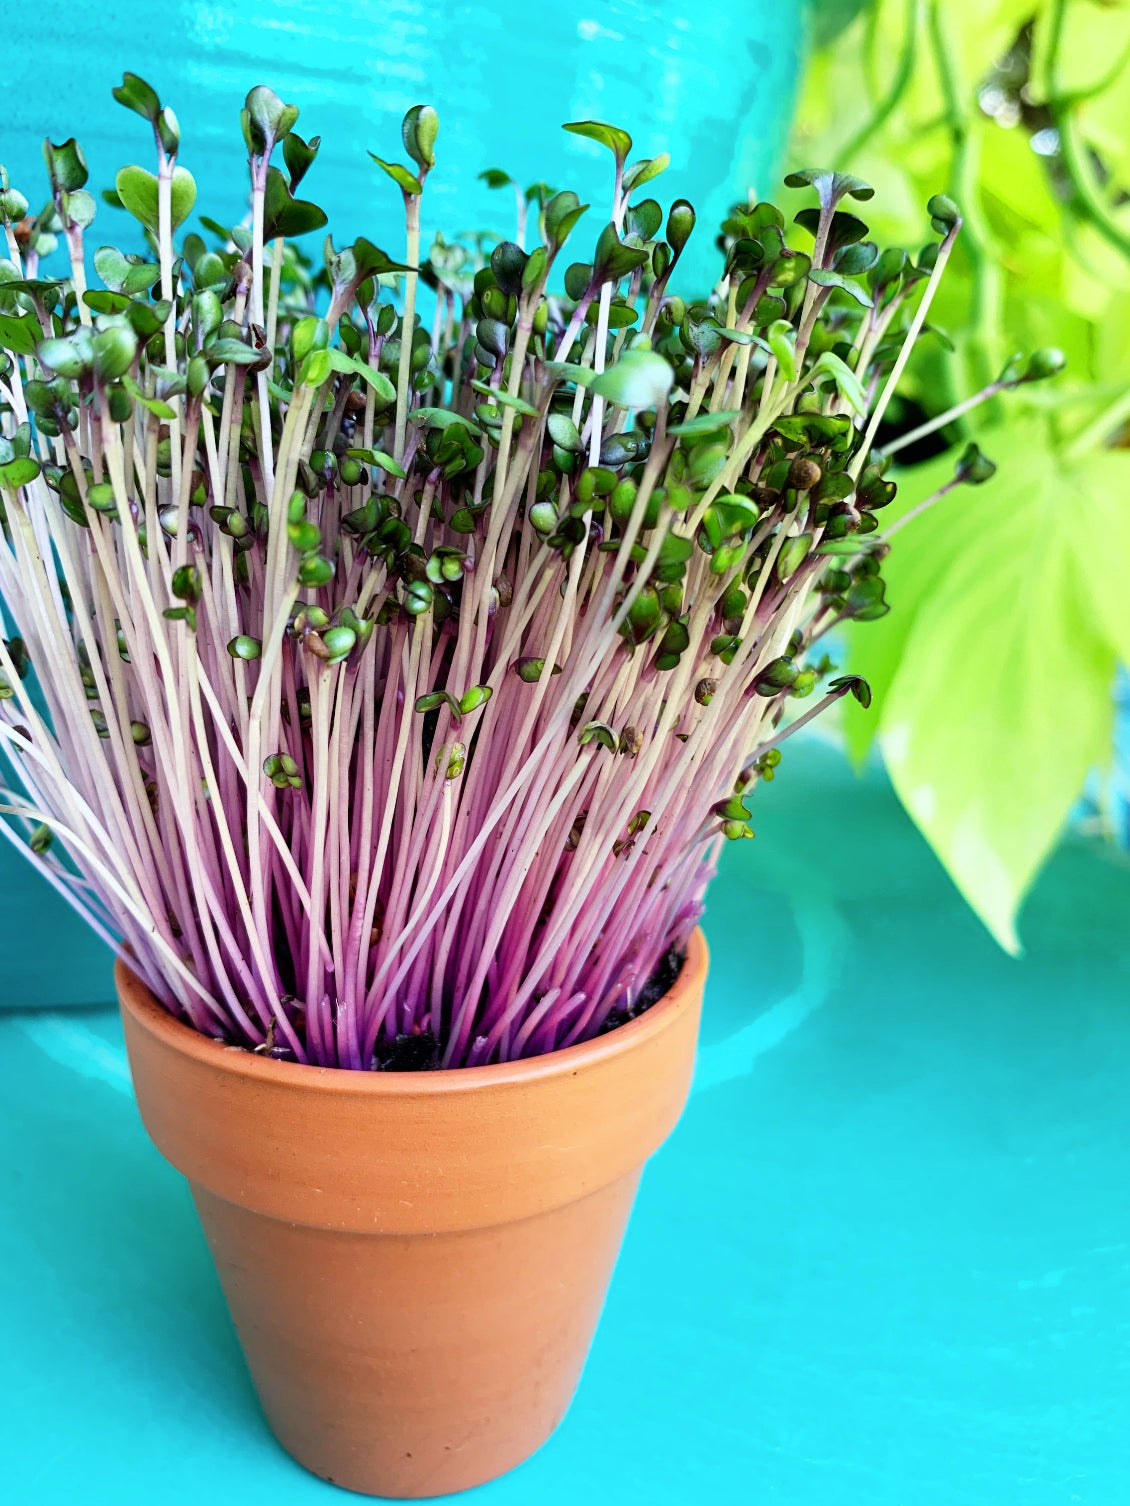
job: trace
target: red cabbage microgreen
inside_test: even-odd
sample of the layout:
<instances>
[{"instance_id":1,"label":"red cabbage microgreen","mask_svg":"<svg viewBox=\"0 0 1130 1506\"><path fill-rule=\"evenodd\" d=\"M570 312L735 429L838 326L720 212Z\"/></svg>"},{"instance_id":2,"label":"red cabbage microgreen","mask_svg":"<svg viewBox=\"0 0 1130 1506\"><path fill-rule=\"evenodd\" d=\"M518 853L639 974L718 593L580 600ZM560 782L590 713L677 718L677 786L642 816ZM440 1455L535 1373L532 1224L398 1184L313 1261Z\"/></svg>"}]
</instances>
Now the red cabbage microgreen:
<instances>
[{"instance_id":1,"label":"red cabbage microgreen","mask_svg":"<svg viewBox=\"0 0 1130 1506\"><path fill-rule=\"evenodd\" d=\"M294 132L298 111L261 86L249 92L242 120L252 186L247 221L174 237L196 205L175 118L143 80L129 74L115 96L151 125L157 172L127 165L106 197L141 221L147 253L99 247L88 286L84 244L96 209L77 142L46 147L52 199L38 217L0 175L7 258L0 263L1 739L15 777L3 797L4 830L170 1007L201 1031L259 1050L330 1066L472 1065L534 1055L589 1038L637 1010L662 960L683 952L722 843L750 835L748 796L774 773L787 732L864 682L835 677L818 644L837 623L885 613L877 513L895 495L870 447L961 225L948 199L928 206L936 236L917 256L876 247L843 201L870 198L868 185L844 175L804 172L786 181L817 194L792 231L772 203L741 204L723 225L717 288L693 304L668 289L696 217L690 204L635 197L667 164L664 156L633 163L626 131L590 121L566 127L610 148L614 183L607 219L578 251L579 222L604 219L569 191L519 190L518 241L441 237L422 255L420 206L436 164L437 114L423 105L404 117L405 164L372 155L403 195L406 225L338 249L329 237L317 271L297 243L327 218L298 192L319 150ZM69 278L40 277L39 260L63 237ZM980 480L987 461L966 455L960 480Z\"/></svg>"}]
</instances>

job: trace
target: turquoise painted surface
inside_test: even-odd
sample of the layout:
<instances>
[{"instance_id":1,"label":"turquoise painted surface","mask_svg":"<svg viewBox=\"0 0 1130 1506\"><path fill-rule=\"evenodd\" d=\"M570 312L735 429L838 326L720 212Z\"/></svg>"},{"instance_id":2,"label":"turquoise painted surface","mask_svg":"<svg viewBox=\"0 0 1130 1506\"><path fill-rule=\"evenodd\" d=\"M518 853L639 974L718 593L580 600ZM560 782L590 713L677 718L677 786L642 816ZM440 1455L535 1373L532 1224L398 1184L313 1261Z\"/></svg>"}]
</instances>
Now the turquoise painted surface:
<instances>
[{"instance_id":1,"label":"turquoise painted surface","mask_svg":"<svg viewBox=\"0 0 1130 1506\"><path fill-rule=\"evenodd\" d=\"M314 0L247 0L238 6L186 0L84 7L75 0L38 0L24 23L4 29L5 96L0 113L0 158L34 206L46 192L41 141L77 135L87 154L94 188L111 185L118 167L153 155L147 125L112 101L110 91L126 69L143 74L177 113L182 129L181 159L200 185L197 210L229 222L243 214L246 175L238 114L248 88L263 81L301 108L300 133L323 136L323 149L302 190L324 206L339 245L363 232L397 256L403 248L401 195L365 154L400 157L399 123L412 103L433 102L441 114L438 164L425 193L424 231L491 228L513 235L515 207L509 191L492 193L476 180L480 169L500 166L525 183L546 179L591 201L595 235L610 190L606 150L560 131L561 122L591 117L609 119L631 130L640 156L670 151L673 166L653 187L663 202L687 196L701 213L681 271L684 293L703 287L713 268L712 232L734 195L772 190L791 110L803 28L801 0L747 0L737 9L723 0L577 0L577 4L503 0L478 5L451 0L359 0L345 7ZM0 918L26 942L0 960L0 1008L34 1001L53 1006L109 999L104 951L22 861L0 842ZM133 233L128 217L103 205L88 238L92 247ZM317 235L306 238L311 255L320 251Z\"/></svg>"},{"instance_id":2,"label":"turquoise painted surface","mask_svg":"<svg viewBox=\"0 0 1130 1506\"><path fill-rule=\"evenodd\" d=\"M835 752L812 743L787 754L777 783L757 797L757 841L731 847L706 920L713 958L696 1086L683 1123L649 1168L580 1394L558 1435L519 1472L467 1497L482 1506L687 1506L782 1502L792 1506L1116 1506L1130 1499L1125 1420L1130 1413L1130 1207L1126 1193L1130 1114L1130 960L1125 943L1130 864L1111 850L1072 838L1054 858L1026 910L1027 958L1002 955L966 909L876 772L857 785ZM145 1140L132 1102L118 1024L112 1014L68 1012L0 1019L0 1136L9 1150L0 1180L0 1470L5 1500L42 1506L197 1506L200 1501L276 1506L347 1499L293 1465L272 1441L250 1389L186 1188Z\"/></svg>"},{"instance_id":3,"label":"turquoise painted surface","mask_svg":"<svg viewBox=\"0 0 1130 1506\"><path fill-rule=\"evenodd\" d=\"M438 163L425 195L424 229L513 228L512 200L476 182L482 168L500 166L525 183L541 180L576 189L597 215L610 195L606 150L560 132L562 122L592 117L612 120L631 131L640 156L670 150L673 165L656 187L662 200L688 196L704 218L688 256L688 281L709 276L712 234L727 205L751 185L764 194L774 183L791 110L802 35L802 0L748 0L738 9L722 0L582 0L533 5L529 1L365 0L341 8L315 0L249 0L238 6L175 0L157 7L137 0L85 10L72 0L46 0L34 10L36 24L5 38L6 69L29 82L6 92L0 155L34 204L43 178L41 139L78 135L100 188L128 161L148 162L153 150L144 123L116 106L109 94L125 68L143 74L177 113L182 129L181 161L197 178L203 212L237 218L244 203L246 173L238 117L247 88L262 81L301 107L300 133L322 135L323 151L303 188L329 211L331 227L343 241L363 232L396 253L404 237L400 194L365 155L400 156L399 120L412 103L432 102L442 116ZM105 209L91 235L112 238L126 216ZM49 37L52 66L42 66Z\"/></svg>"}]
</instances>

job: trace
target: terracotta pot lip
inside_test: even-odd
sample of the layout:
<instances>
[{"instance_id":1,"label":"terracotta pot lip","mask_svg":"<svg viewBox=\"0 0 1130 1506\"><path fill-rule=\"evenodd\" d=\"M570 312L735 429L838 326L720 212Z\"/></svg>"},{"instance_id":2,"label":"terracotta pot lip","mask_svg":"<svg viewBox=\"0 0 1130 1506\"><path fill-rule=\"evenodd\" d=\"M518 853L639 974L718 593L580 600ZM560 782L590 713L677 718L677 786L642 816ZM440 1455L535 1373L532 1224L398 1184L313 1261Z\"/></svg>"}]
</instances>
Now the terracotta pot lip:
<instances>
[{"instance_id":1,"label":"terracotta pot lip","mask_svg":"<svg viewBox=\"0 0 1130 1506\"><path fill-rule=\"evenodd\" d=\"M201 1034L169 1013L119 957L115 965L115 978L121 1004L148 1033L179 1054L238 1077L311 1091L397 1098L470 1092L564 1076L626 1055L661 1033L694 1002L697 986L709 967L708 946L701 928L694 929L680 973L667 993L644 1013L604 1035L550 1053L506 1063L418 1072L370 1072L297 1063L264 1057Z\"/></svg>"}]
</instances>

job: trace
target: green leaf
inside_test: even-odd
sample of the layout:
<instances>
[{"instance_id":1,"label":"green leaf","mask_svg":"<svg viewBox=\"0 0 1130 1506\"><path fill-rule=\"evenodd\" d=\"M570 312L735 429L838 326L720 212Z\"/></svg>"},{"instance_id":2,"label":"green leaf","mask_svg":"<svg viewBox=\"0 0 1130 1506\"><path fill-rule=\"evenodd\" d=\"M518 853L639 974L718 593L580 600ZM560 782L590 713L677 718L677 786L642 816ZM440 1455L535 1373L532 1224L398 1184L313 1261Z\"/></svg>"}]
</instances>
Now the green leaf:
<instances>
[{"instance_id":1,"label":"green leaf","mask_svg":"<svg viewBox=\"0 0 1130 1506\"><path fill-rule=\"evenodd\" d=\"M976 442L970 442L964 449L955 468L955 476L964 484L981 485L990 480L996 472L997 468L994 462L982 452Z\"/></svg>"},{"instance_id":2,"label":"green leaf","mask_svg":"<svg viewBox=\"0 0 1130 1506\"><path fill-rule=\"evenodd\" d=\"M824 269L814 268L808 272L808 281L819 286L839 289L845 292L864 307L872 307L872 301L868 294L859 284L838 272Z\"/></svg>"},{"instance_id":3,"label":"green leaf","mask_svg":"<svg viewBox=\"0 0 1130 1506\"><path fill-rule=\"evenodd\" d=\"M345 452L348 456L374 466L400 479L406 479L406 473L403 469L393 458L385 452L380 450L360 449L352 449Z\"/></svg>"},{"instance_id":4,"label":"green leaf","mask_svg":"<svg viewBox=\"0 0 1130 1506\"><path fill-rule=\"evenodd\" d=\"M581 747L594 742L615 753L619 745L619 740L613 728L607 723L592 721L583 726L578 734L578 741Z\"/></svg>"},{"instance_id":5,"label":"green leaf","mask_svg":"<svg viewBox=\"0 0 1130 1506\"><path fill-rule=\"evenodd\" d=\"M285 164L290 176L289 189L293 192L314 162L321 145L321 137L314 136L308 142L292 130L283 141L283 155Z\"/></svg>"},{"instance_id":6,"label":"green leaf","mask_svg":"<svg viewBox=\"0 0 1130 1506\"><path fill-rule=\"evenodd\" d=\"M202 353L212 367L223 364L250 365L261 363L264 353L239 340L232 338L219 338L206 345Z\"/></svg>"},{"instance_id":7,"label":"green leaf","mask_svg":"<svg viewBox=\"0 0 1130 1506\"><path fill-rule=\"evenodd\" d=\"M396 391L388 377L371 367L366 363L339 350L322 352L327 355L331 369L342 373L360 376L373 388L377 396L386 406L395 402Z\"/></svg>"},{"instance_id":8,"label":"green leaf","mask_svg":"<svg viewBox=\"0 0 1130 1506\"><path fill-rule=\"evenodd\" d=\"M40 469L38 462L30 457L17 457L0 466L0 484L13 489L27 484L39 475Z\"/></svg>"},{"instance_id":9,"label":"green leaf","mask_svg":"<svg viewBox=\"0 0 1130 1506\"><path fill-rule=\"evenodd\" d=\"M513 396L504 391L497 391L491 388L488 383L476 379L471 381L471 385L474 390L487 396L496 404L513 409L522 415L536 418L540 416L538 410L525 400L517 396Z\"/></svg>"},{"instance_id":10,"label":"green leaf","mask_svg":"<svg viewBox=\"0 0 1130 1506\"><path fill-rule=\"evenodd\" d=\"M1068 362L1062 350L1052 347L1043 347L1032 352L1018 380L1021 384L1042 381L1059 374Z\"/></svg>"},{"instance_id":11,"label":"green leaf","mask_svg":"<svg viewBox=\"0 0 1130 1506\"><path fill-rule=\"evenodd\" d=\"M296 375L296 383L308 387L320 387L330 376L334 368L330 352L326 349L322 348L310 352L299 364Z\"/></svg>"},{"instance_id":12,"label":"green leaf","mask_svg":"<svg viewBox=\"0 0 1130 1506\"><path fill-rule=\"evenodd\" d=\"M92 339L89 331L81 328L67 337L59 337L40 341L36 348L36 355L41 364L61 377L72 379L80 377L91 366L93 359Z\"/></svg>"},{"instance_id":13,"label":"green leaf","mask_svg":"<svg viewBox=\"0 0 1130 1506\"><path fill-rule=\"evenodd\" d=\"M414 708L417 713L427 713L447 704L455 716L461 720L462 713L459 702L449 691L433 691L420 696L415 701Z\"/></svg>"},{"instance_id":14,"label":"green leaf","mask_svg":"<svg viewBox=\"0 0 1130 1506\"><path fill-rule=\"evenodd\" d=\"M171 224L174 231L185 222L195 202L197 191L195 181L187 169L179 166L174 169L171 185Z\"/></svg>"},{"instance_id":15,"label":"green leaf","mask_svg":"<svg viewBox=\"0 0 1130 1506\"><path fill-rule=\"evenodd\" d=\"M136 299L129 302L126 312L130 323L136 334L144 340L148 340L162 329L167 320L172 307L171 300L160 300L154 303ZM107 293L106 297L113 297Z\"/></svg>"},{"instance_id":16,"label":"green leaf","mask_svg":"<svg viewBox=\"0 0 1130 1506\"><path fill-rule=\"evenodd\" d=\"M850 694L861 707L865 710L869 709L872 703L872 692L868 682L858 675L847 675L831 679L828 683L829 691L841 690Z\"/></svg>"},{"instance_id":17,"label":"green leaf","mask_svg":"<svg viewBox=\"0 0 1130 1506\"><path fill-rule=\"evenodd\" d=\"M676 258L680 256L694 228L696 221L696 214L692 205L686 199L678 199L671 206L668 215L666 238Z\"/></svg>"},{"instance_id":18,"label":"green leaf","mask_svg":"<svg viewBox=\"0 0 1130 1506\"><path fill-rule=\"evenodd\" d=\"M312 202L294 199L282 173L273 166L268 168L264 201L264 235L269 239L279 236L295 237L323 227L327 222L327 216L321 208Z\"/></svg>"},{"instance_id":19,"label":"green leaf","mask_svg":"<svg viewBox=\"0 0 1130 1506\"><path fill-rule=\"evenodd\" d=\"M828 250L833 251L861 240L866 236L869 227L860 218L843 211L837 211L832 217L826 244ZM816 237L821 213L814 209L805 209L794 215L794 221Z\"/></svg>"},{"instance_id":20,"label":"green leaf","mask_svg":"<svg viewBox=\"0 0 1130 1506\"><path fill-rule=\"evenodd\" d=\"M483 706L493 695L493 689L487 685L479 684L469 688L460 699L458 703L460 712L466 715Z\"/></svg>"},{"instance_id":21,"label":"green leaf","mask_svg":"<svg viewBox=\"0 0 1130 1506\"><path fill-rule=\"evenodd\" d=\"M811 186L816 189L822 205L828 205L836 202L846 194L858 200L867 200L873 197L874 189L862 179L849 174L834 173L826 169L806 169L789 173L784 180L785 186L792 188Z\"/></svg>"},{"instance_id":22,"label":"green leaf","mask_svg":"<svg viewBox=\"0 0 1130 1506\"><path fill-rule=\"evenodd\" d=\"M137 353L137 335L129 324L116 322L111 324L107 321L105 327L95 332L92 337L93 361L95 373L99 380L105 383L117 381L128 371Z\"/></svg>"},{"instance_id":23,"label":"green leaf","mask_svg":"<svg viewBox=\"0 0 1130 1506\"><path fill-rule=\"evenodd\" d=\"M358 237L352 248L357 278L361 280L372 277L417 270L390 258L387 253L363 237Z\"/></svg>"},{"instance_id":24,"label":"green leaf","mask_svg":"<svg viewBox=\"0 0 1130 1506\"><path fill-rule=\"evenodd\" d=\"M551 412L547 419L547 429L554 444L569 453L580 454L584 452L584 445L580 432L569 414L562 412Z\"/></svg>"},{"instance_id":25,"label":"green leaf","mask_svg":"<svg viewBox=\"0 0 1130 1506\"><path fill-rule=\"evenodd\" d=\"M10 278L0 284L4 293L20 292L27 293L37 300L45 300L50 308L54 304L53 294L63 285L60 279L44 278L28 279ZM11 267L10 261L7 266Z\"/></svg>"},{"instance_id":26,"label":"green leaf","mask_svg":"<svg viewBox=\"0 0 1130 1506\"><path fill-rule=\"evenodd\" d=\"M29 205L26 197L17 190L7 185L6 180L0 180L0 220L6 223L17 223L27 215Z\"/></svg>"},{"instance_id":27,"label":"green leaf","mask_svg":"<svg viewBox=\"0 0 1130 1506\"><path fill-rule=\"evenodd\" d=\"M593 267L587 263L573 263L567 268L564 279L564 287L567 296L577 302L585 297L592 279Z\"/></svg>"},{"instance_id":28,"label":"green leaf","mask_svg":"<svg viewBox=\"0 0 1130 1506\"><path fill-rule=\"evenodd\" d=\"M429 171L435 167L434 147L439 128L439 116L431 105L417 105L408 110L402 122L402 138L405 149L421 171Z\"/></svg>"},{"instance_id":29,"label":"green leaf","mask_svg":"<svg viewBox=\"0 0 1130 1506\"><path fill-rule=\"evenodd\" d=\"M931 218L933 228L940 234L944 234L960 223L961 216L957 206L951 198L941 194L935 194L927 203L927 211Z\"/></svg>"},{"instance_id":30,"label":"green leaf","mask_svg":"<svg viewBox=\"0 0 1130 1506\"><path fill-rule=\"evenodd\" d=\"M629 166L624 174L623 187L627 190L634 190L659 176L670 165L670 154L665 152L651 159L643 159Z\"/></svg>"},{"instance_id":31,"label":"green leaf","mask_svg":"<svg viewBox=\"0 0 1130 1506\"><path fill-rule=\"evenodd\" d=\"M674 372L665 358L653 352L628 349L615 365L589 383L591 391L622 408L651 409L665 400L674 383Z\"/></svg>"},{"instance_id":32,"label":"green leaf","mask_svg":"<svg viewBox=\"0 0 1130 1506\"><path fill-rule=\"evenodd\" d=\"M606 318L607 328L612 331L631 327L639 319L639 311L621 301L613 300L609 305ZM594 327L599 321L600 312L599 305L594 302L590 307L586 316L586 323Z\"/></svg>"},{"instance_id":33,"label":"green leaf","mask_svg":"<svg viewBox=\"0 0 1130 1506\"><path fill-rule=\"evenodd\" d=\"M613 153L618 165L622 167L632 148L632 137L621 128L597 121L587 120L565 124L562 128L573 134L593 140L605 146Z\"/></svg>"},{"instance_id":34,"label":"green leaf","mask_svg":"<svg viewBox=\"0 0 1130 1506\"><path fill-rule=\"evenodd\" d=\"M697 437L716 432L728 426L741 416L740 410L724 410L719 412L700 414L690 421L668 427L667 433L672 436L688 438Z\"/></svg>"},{"instance_id":35,"label":"green leaf","mask_svg":"<svg viewBox=\"0 0 1130 1506\"><path fill-rule=\"evenodd\" d=\"M1124 562L1130 555L1130 454L1102 450L1074 463L1050 451L1044 425L1030 422L992 431L992 446L1002 469L973 496L957 492L899 532L884 570L895 611L884 620L850 631L850 667L867 677L874 691L883 749L896 791L968 900L1003 946L1016 952L1016 913L1092 768L1109 757L1112 713L1110 691L1116 661L1130 654L1130 595L1125 588ZM949 478L954 460L945 455L902 475L896 511L905 512ZM867 742L849 711L847 723L856 752Z\"/></svg>"},{"instance_id":36,"label":"green leaf","mask_svg":"<svg viewBox=\"0 0 1130 1506\"><path fill-rule=\"evenodd\" d=\"M608 223L602 232L598 240L594 257L594 269L601 281L616 281L647 262L649 254L645 248L627 246L621 242L614 224Z\"/></svg>"},{"instance_id":37,"label":"green leaf","mask_svg":"<svg viewBox=\"0 0 1130 1506\"><path fill-rule=\"evenodd\" d=\"M410 173L408 169L401 164L391 163L379 158L376 154L369 152L371 158L397 185L406 194L413 196L422 194L422 185L417 177Z\"/></svg>"},{"instance_id":38,"label":"green leaf","mask_svg":"<svg viewBox=\"0 0 1130 1506\"><path fill-rule=\"evenodd\" d=\"M135 380L127 374L122 376L121 380L122 384L135 399L139 403L152 414L161 419L170 420L176 418L175 410L167 403L155 397L148 396Z\"/></svg>"},{"instance_id":39,"label":"green leaf","mask_svg":"<svg viewBox=\"0 0 1130 1506\"><path fill-rule=\"evenodd\" d=\"M756 524L760 515L758 505L751 499L737 494L729 493L718 497L708 510L708 515L712 515L721 526L724 535L732 535L741 531L752 529ZM798 565L807 553L808 544L797 560ZM797 539L786 542L786 548L797 545ZM782 578L793 571L781 569Z\"/></svg>"},{"instance_id":40,"label":"green leaf","mask_svg":"<svg viewBox=\"0 0 1130 1506\"><path fill-rule=\"evenodd\" d=\"M85 291L83 295L83 301L85 305L97 313L121 313L130 307L130 300L124 294L95 289Z\"/></svg>"},{"instance_id":41,"label":"green leaf","mask_svg":"<svg viewBox=\"0 0 1130 1506\"><path fill-rule=\"evenodd\" d=\"M573 363L546 363L546 371L560 381L569 382L582 387L591 387L596 378L597 374L592 368Z\"/></svg>"},{"instance_id":42,"label":"green leaf","mask_svg":"<svg viewBox=\"0 0 1130 1506\"><path fill-rule=\"evenodd\" d=\"M658 233L663 221L662 209L657 201L649 198L627 209L624 219L624 230L625 238L638 240L641 244L653 240Z\"/></svg>"},{"instance_id":43,"label":"green leaf","mask_svg":"<svg viewBox=\"0 0 1130 1506\"><path fill-rule=\"evenodd\" d=\"M97 203L93 196L85 190L78 190L67 194L66 216L70 223L86 230L92 224L97 212Z\"/></svg>"},{"instance_id":44,"label":"green leaf","mask_svg":"<svg viewBox=\"0 0 1130 1506\"><path fill-rule=\"evenodd\" d=\"M796 368L795 347L796 331L787 320L777 320L766 330L768 349L775 357L782 373L789 382L796 380Z\"/></svg>"},{"instance_id":45,"label":"green leaf","mask_svg":"<svg viewBox=\"0 0 1130 1506\"><path fill-rule=\"evenodd\" d=\"M93 259L95 269L107 288L119 293L124 290L124 280L131 265L125 256L113 246L104 246L95 251Z\"/></svg>"},{"instance_id":46,"label":"green leaf","mask_svg":"<svg viewBox=\"0 0 1130 1506\"><path fill-rule=\"evenodd\" d=\"M560 250L580 217L586 212L589 206L581 204L576 194L567 190L554 195L546 205L543 214L546 243L553 254Z\"/></svg>"},{"instance_id":47,"label":"green leaf","mask_svg":"<svg viewBox=\"0 0 1130 1506\"><path fill-rule=\"evenodd\" d=\"M42 337L42 331L34 315L26 314L20 316L0 315L0 347L19 355L31 355L35 353L37 344Z\"/></svg>"},{"instance_id":48,"label":"green leaf","mask_svg":"<svg viewBox=\"0 0 1130 1506\"><path fill-rule=\"evenodd\" d=\"M832 378L837 388L861 417L867 414L867 397L860 380L841 358L827 350L821 355L812 368L813 375L825 373Z\"/></svg>"},{"instance_id":49,"label":"green leaf","mask_svg":"<svg viewBox=\"0 0 1130 1506\"><path fill-rule=\"evenodd\" d=\"M859 277L871 272L878 262L880 254L878 246L875 242L866 240L853 243L842 250L835 259L835 270L845 277Z\"/></svg>"},{"instance_id":50,"label":"green leaf","mask_svg":"<svg viewBox=\"0 0 1130 1506\"><path fill-rule=\"evenodd\" d=\"M160 279L160 269L157 264L143 263L130 266L125 276L122 291L130 295L140 294L155 286Z\"/></svg>"},{"instance_id":51,"label":"green leaf","mask_svg":"<svg viewBox=\"0 0 1130 1506\"><path fill-rule=\"evenodd\" d=\"M43 152L53 192L69 193L82 189L89 176L84 154L77 140L73 137L56 146L48 139L43 142Z\"/></svg>"},{"instance_id":52,"label":"green leaf","mask_svg":"<svg viewBox=\"0 0 1130 1506\"><path fill-rule=\"evenodd\" d=\"M138 166L130 166L119 170L116 181L116 189L124 207L145 226L156 233L158 229L159 195L157 176ZM171 184L171 224L174 231L186 220L196 200L196 186L192 175L183 167L174 168Z\"/></svg>"},{"instance_id":53,"label":"green leaf","mask_svg":"<svg viewBox=\"0 0 1130 1506\"><path fill-rule=\"evenodd\" d=\"M268 86L260 85L252 88L247 95L241 117L245 139L250 152L258 156L269 155L269 149L277 142L285 138L297 120L300 111L297 106L285 104Z\"/></svg>"},{"instance_id":54,"label":"green leaf","mask_svg":"<svg viewBox=\"0 0 1130 1506\"><path fill-rule=\"evenodd\" d=\"M179 125L175 115L170 107L164 107L157 123L157 130L161 143L162 148L167 156L174 156L179 149L180 139Z\"/></svg>"},{"instance_id":55,"label":"green leaf","mask_svg":"<svg viewBox=\"0 0 1130 1506\"><path fill-rule=\"evenodd\" d=\"M409 421L423 426L429 429L445 429L457 425L462 425L473 435L477 437L481 434L481 430L471 419L447 409L435 407L422 407L414 410L409 414Z\"/></svg>"},{"instance_id":56,"label":"green leaf","mask_svg":"<svg viewBox=\"0 0 1130 1506\"><path fill-rule=\"evenodd\" d=\"M123 84L111 90L114 99L120 104L138 114L155 126L161 113L161 107L158 95L147 82L135 74L127 71L123 75Z\"/></svg>"}]
</instances>

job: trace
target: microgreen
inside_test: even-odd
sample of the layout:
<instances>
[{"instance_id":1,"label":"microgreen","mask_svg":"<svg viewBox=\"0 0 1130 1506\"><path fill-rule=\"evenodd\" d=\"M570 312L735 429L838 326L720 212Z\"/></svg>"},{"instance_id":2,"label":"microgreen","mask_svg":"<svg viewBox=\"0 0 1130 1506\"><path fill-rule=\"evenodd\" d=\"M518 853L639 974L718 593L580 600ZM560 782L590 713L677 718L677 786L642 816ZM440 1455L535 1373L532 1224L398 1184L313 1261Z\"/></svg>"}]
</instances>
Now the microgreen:
<instances>
[{"instance_id":1,"label":"microgreen","mask_svg":"<svg viewBox=\"0 0 1130 1506\"><path fill-rule=\"evenodd\" d=\"M146 230L145 254L100 246L91 260L103 287L87 290L85 248L92 205L78 143L48 148L54 207L28 226L25 201L2 180L8 255L0 288L1 738L16 777L3 799L6 832L90 921L122 948L158 996L201 1031L304 1061L368 1070L404 1037L427 1037L443 1067L505 1060L566 1047L630 1013L665 953L685 948L722 843L752 835L747 798L776 770L788 731L846 694L868 700L859 678L834 678L821 641L839 623L885 613L879 512L895 491L868 451L961 225L950 201L931 201L925 249L879 254L841 199L867 200L868 185L839 174L798 175L820 204L792 218L768 203L737 206L726 223L716 290L690 303L668 286L696 220L692 206L631 197L663 170L665 156L631 163L628 133L594 121L568 127L612 152L608 209L589 214L572 191L518 190L519 238L487 249L454 236L422 248L420 206L443 155L435 110L409 110L401 141L412 166L370 153L404 197L403 244L308 242L326 218L308 193L318 144L293 134L299 111L260 86L243 109L251 210L237 226L205 218L173 245L197 200L174 118L145 82L129 74L116 96L152 126L157 172L129 164L117 174L117 197ZM36 280L39 252L59 232L72 258L69 279ZM981 479L987 461L970 455L956 481Z\"/></svg>"}]
</instances>

